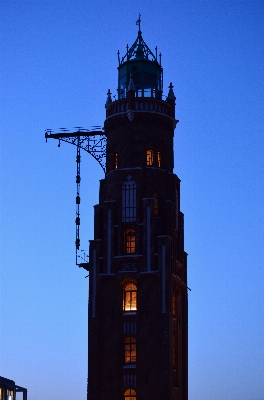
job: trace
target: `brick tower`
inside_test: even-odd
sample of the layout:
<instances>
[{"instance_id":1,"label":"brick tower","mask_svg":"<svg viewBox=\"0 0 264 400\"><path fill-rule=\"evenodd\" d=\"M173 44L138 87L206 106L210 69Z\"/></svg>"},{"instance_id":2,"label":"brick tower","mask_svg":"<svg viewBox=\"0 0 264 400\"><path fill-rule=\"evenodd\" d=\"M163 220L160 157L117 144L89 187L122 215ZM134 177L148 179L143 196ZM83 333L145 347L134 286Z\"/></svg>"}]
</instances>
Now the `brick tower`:
<instances>
[{"instance_id":1,"label":"brick tower","mask_svg":"<svg viewBox=\"0 0 264 400\"><path fill-rule=\"evenodd\" d=\"M187 344L188 336L187 303L187 255L184 250L184 230L183 215L180 211L180 179L173 172L173 137L177 121L175 117L175 99L172 83L166 98L162 99L163 71L161 65L161 55L153 54L142 38L139 19L138 37L122 59L119 55L118 78L118 99L113 101L109 89L106 104L106 119L104 125L107 141L105 178L100 181L99 204L95 206L94 239L90 241L89 260L89 333L88 400L188 400L188 383Z\"/></svg>"}]
</instances>

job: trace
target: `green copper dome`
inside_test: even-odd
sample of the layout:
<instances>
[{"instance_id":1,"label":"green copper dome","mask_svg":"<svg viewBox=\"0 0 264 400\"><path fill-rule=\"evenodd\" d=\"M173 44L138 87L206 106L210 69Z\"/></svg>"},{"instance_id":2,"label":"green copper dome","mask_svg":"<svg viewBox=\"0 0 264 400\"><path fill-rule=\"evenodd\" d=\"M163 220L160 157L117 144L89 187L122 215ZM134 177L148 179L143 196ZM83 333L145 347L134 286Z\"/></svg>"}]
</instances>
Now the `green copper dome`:
<instances>
[{"instance_id":1,"label":"green copper dome","mask_svg":"<svg viewBox=\"0 0 264 400\"><path fill-rule=\"evenodd\" d=\"M145 42L142 36L142 33L140 29L140 17L137 23L139 26L138 35L136 40L130 48L127 45L127 51L124 57L120 61L120 54L118 51L118 59L119 63L118 70L118 100L126 97L131 74L132 74L135 87L135 97L151 97L161 99L162 97L163 75L163 70L161 66L161 54L159 55L160 61L157 60L157 46L156 49L156 55L154 55Z\"/></svg>"}]
</instances>

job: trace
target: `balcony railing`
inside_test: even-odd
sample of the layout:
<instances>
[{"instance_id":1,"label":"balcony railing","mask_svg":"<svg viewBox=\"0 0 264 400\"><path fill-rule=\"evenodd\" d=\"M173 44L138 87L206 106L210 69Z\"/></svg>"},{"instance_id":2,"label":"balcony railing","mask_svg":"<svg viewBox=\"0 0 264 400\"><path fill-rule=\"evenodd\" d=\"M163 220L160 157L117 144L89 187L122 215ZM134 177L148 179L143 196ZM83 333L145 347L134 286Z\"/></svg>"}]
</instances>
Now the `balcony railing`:
<instances>
[{"instance_id":1,"label":"balcony railing","mask_svg":"<svg viewBox=\"0 0 264 400\"><path fill-rule=\"evenodd\" d=\"M125 315L123 318L123 331L124 335L129 334L136 334L136 315Z\"/></svg>"},{"instance_id":2,"label":"balcony railing","mask_svg":"<svg viewBox=\"0 0 264 400\"><path fill-rule=\"evenodd\" d=\"M140 112L152 112L166 115L171 116L170 114L171 106L164 101L155 99L150 97L137 97L133 99L134 103L133 111ZM110 105L109 105L106 111L106 117L108 118L112 116L117 114L126 113L129 109L128 102L128 98L120 100L115 101Z\"/></svg>"}]
</instances>

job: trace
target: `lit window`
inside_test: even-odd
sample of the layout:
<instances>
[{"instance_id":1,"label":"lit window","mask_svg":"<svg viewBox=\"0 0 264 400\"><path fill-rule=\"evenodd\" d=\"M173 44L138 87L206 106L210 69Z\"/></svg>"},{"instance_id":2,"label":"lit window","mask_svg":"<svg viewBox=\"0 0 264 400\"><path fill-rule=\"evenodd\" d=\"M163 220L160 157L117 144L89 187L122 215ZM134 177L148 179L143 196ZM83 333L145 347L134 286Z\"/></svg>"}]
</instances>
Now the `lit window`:
<instances>
[{"instance_id":1,"label":"lit window","mask_svg":"<svg viewBox=\"0 0 264 400\"><path fill-rule=\"evenodd\" d=\"M118 167L118 154L116 150L114 150L112 154L112 162L111 160L112 166L111 164L112 169L117 169Z\"/></svg>"},{"instance_id":2,"label":"lit window","mask_svg":"<svg viewBox=\"0 0 264 400\"><path fill-rule=\"evenodd\" d=\"M133 283L129 283L124 286L123 297L123 310L126 311L136 311L137 309L137 288L135 284Z\"/></svg>"},{"instance_id":3,"label":"lit window","mask_svg":"<svg viewBox=\"0 0 264 400\"><path fill-rule=\"evenodd\" d=\"M127 176L127 181L124 182L122 186L122 221L125 222L135 221L136 219L136 184L135 182L131 180L131 175Z\"/></svg>"},{"instance_id":4,"label":"lit window","mask_svg":"<svg viewBox=\"0 0 264 400\"><path fill-rule=\"evenodd\" d=\"M157 158L158 164L159 169L161 166L161 154L159 151L157 155L159 157Z\"/></svg>"},{"instance_id":5,"label":"lit window","mask_svg":"<svg viewBox=\"0 0 264 400\"><path fill-rule=\"evenodd\" d=\"M124 400L136 400L136 391L133 389L127 389L124 393Z\"/></svg>"},{"instance_id":6,"label":"lit window","mask_svg":"<svg viewBox=\"0 0 264 400\"><path fill-rule=\"evenodd\" d=\"M114 164L116 170L118 167L118 153L115 153L114 156Z\"/></svg>"},{"instance_id":7,"label":"lit window","mask_svg":"<svg viewBox=\"0 0 264 400\"><path fill-rule=\"evenodd\" d=\"M154 161L153 156L153 151L151 150L147 150L146 155L146 161L147 165L151 166L152 164L153 166L153 159Z\"/></svg>"},{"instance_id":8,"label":"lit window","mask_svg":"<svg viewBox=\"0 0 264 400\"><path fill-rule=\"evenodd\" d=\"M125 253L130 254L135 253L135 231L136 230L129 228L125 230Z\"/></svg>"},{"instance_id":9,"label":"lit window","mask_svg":"<svg viewBox=\"0 0 264 400\"><path fill-rule=\"evenodd\" d=\"M124 343L124 353L125 361L124 359L125 364L136 363L136 339L134 336L130 335L131 336L126 337Z\"/></svg>"},{"instance_id":10,"label":"lit window","mask_svg":"<svg viewBox=\"0 0 264 400\"><path fill-rule=\"evenodd\" d=\"M13 396L14 392L11 390L7 390L6 395L7 393L7 400L13 400Z\"/></svg>"},{"instance_id":11,"label":"lit window","mask_svg":"<svg viewBox=\"0 0 264 400\"><path fill-rule=\"evenodd\" d=\"M158 201L158 195L156 192L154 195L154 215L155 215L157 216L159 212Z\"/></svg>"}]
</instances>

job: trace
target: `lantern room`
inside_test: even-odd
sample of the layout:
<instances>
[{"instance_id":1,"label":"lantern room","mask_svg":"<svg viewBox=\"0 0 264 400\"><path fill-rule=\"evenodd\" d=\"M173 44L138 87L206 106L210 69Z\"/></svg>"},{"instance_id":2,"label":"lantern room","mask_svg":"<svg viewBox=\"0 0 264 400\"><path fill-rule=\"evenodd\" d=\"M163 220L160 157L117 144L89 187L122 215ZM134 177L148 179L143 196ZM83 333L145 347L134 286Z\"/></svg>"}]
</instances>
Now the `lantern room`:
<instances>
[{"instance_id":1,"label":"lantern room","mask_svg":"<svg viewBox=\"0 0 264 400\"><path fill-rule=\"evenodd\" d=\"M135 87L135 97L150 97L162 100L163 82L163 70L161 66L161 53L158 60L157 47L155 49L155 56L149 48L142 37L142 33L140 29L140 17L137 23L139 26L138 35L136 40L130 48L127 45L127 51L124 57L120 58L120 54L118 51L118 59L119 63L118 70L118 99L126 98L131 74L132 74Z\"/></svg>"}]
</instances>

